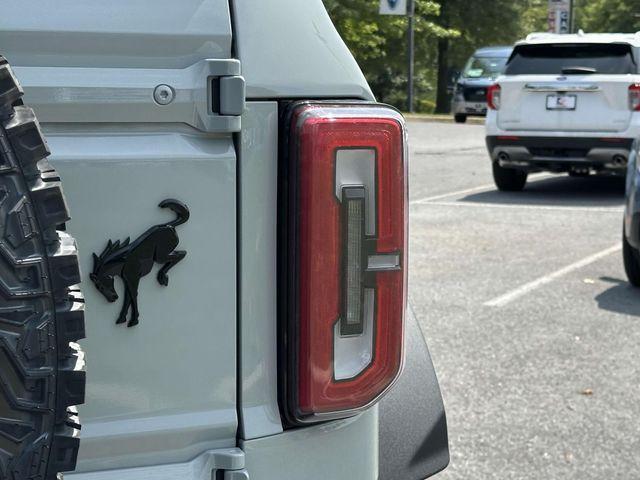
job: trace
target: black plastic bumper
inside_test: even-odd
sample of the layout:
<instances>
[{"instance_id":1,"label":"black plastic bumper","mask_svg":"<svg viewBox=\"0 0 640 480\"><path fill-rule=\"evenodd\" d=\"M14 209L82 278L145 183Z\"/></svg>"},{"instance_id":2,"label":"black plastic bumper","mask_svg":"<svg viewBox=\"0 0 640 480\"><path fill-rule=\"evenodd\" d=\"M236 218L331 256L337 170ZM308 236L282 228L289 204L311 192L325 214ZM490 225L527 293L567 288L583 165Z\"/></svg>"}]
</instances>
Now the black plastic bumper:
<instances>
[{"instance_id":1,"label":"black plastic bumper","mask_svg":"<svg viewBox=\"0 0 640 480\"><path fill-rule=\"evenodd\" d=\"M530 170L568 171L585 168L623 173L625 171L633 139L623 138L543 137L506 136L490 136L486 137L487 147L493 161L499 161L502 166Z\"/></svg>"},{"instance_id":2,"label":"black plastic bumper","mask_svg":"<svg viewBox=\"0 0 640 480\"><path fill-rule=\"evenodd\" d=\"M380 406L380 432L379 436L380 468L379 480L422 480L443 470L449 463L449 449L446 417L441 392L429 352L416 318L408 310L406 329L406 362L402 375L388 396L383 399Z\"/></svg>"}]
</instances>

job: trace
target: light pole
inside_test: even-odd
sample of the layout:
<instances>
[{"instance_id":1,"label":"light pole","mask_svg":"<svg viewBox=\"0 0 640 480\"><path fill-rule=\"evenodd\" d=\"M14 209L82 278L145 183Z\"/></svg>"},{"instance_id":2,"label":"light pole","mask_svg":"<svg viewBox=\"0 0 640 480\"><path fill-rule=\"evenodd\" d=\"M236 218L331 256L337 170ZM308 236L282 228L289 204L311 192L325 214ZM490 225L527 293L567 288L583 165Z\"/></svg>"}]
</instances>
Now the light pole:
<instances>
[{"instance_id":1,"label":"light pole","mask_svg":"<svg viewBox=\"0 0 640 480\"><path fill-rule=\"evenodd\" d=\"M409 113L414 113L414 68L415 46L415 0L408 0L407 10L408 14L408 81L407 104L407 109Z\"/></svg>"},{"instance_id":2,"label":"light pole","mask_svg":"<svg viewBox=\"0 0 640 480\"><path fill-rule=\"evenodd\" d=\"M569 33L574 33L575 31L575 17L576 19L575 12L575 0L570 0L570 11L569 16L570 14L569 21Z\"/></svg>"}]
</instances>

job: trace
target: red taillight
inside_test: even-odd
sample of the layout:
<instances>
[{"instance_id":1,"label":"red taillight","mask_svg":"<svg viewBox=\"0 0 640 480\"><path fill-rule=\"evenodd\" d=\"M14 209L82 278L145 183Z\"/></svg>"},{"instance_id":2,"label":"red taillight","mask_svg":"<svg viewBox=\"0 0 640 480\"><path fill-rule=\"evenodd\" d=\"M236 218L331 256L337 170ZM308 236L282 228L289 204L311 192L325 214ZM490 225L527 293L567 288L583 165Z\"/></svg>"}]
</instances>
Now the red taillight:
<instances>
[{"instance_id":1,"label":"red taillight","mask_svg":"<svg viewBox=\"0 0 640 480\"><path fill-rule=\"evenodd\" d=\"M292 423L305 423L347 416L371 405L391 386L401 370L403 355L404 314L406 299L407 183L404 122L401 115L390 108L377 105L362 105L303 103L292 108L288 138L289 154L285 168L285 203L281 235L281 278L285 279L281 299L284 342L281 359L285 372L282 395L287 416Z\"/></svg>"},{"instance_id":2,"label":"red taillight","mask_svg":"<svg viewBox=\"0 0 640 480\"><path fill-rule=\"evenodd\" d=\"M498 84L492 84L488 89L487 94L487 98L488 108L494 110L499 110L501 105L501 86Z\"/></svg>"},{"instance_id":3,"label":"red taillight","mask_svg":"<svg viewBox=\"0 0 640 480\"><path fill-rule=\"evenodd\" d=\"M634 84L629 87L629 106L630 110L635 111L640 111L640 84Z\"/></svg>"}]
</instances>

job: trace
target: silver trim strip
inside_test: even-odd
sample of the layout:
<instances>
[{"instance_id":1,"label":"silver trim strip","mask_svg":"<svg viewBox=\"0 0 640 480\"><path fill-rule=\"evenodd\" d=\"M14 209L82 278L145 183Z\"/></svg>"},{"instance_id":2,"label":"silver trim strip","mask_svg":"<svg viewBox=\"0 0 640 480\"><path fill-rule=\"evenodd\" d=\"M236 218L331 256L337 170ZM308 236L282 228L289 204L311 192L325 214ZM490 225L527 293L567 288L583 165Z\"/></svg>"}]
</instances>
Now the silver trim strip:
<instances>
[{"instance_id":1,"label":"silver trim strip","mask_svg":"<svg viewBox=\"0 0 640 480\"><path fill-rule=\"evenodd\" d=\"M589 93L601 91L600 85L594 84L565 84L555 83L551 84L547 83L529 83L524 86L525 90L540 92L589 92Z\"/></svg>"}]
</instances>

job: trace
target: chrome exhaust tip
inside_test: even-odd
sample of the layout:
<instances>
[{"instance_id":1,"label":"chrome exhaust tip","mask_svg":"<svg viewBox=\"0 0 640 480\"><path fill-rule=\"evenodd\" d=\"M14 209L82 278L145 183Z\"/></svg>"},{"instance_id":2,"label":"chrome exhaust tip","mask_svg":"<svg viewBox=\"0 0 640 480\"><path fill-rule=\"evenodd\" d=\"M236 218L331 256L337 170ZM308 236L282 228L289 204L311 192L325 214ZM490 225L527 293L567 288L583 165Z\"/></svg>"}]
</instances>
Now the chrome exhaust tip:
<instances>
[{"instance_id":1,"label":"chrome exhaust tip","mask_svg":"<svg viewBox=\"0 0 640 480\"><path fill-rule=\"evenodd\" d=\"M620 167L626 167L628 163L628 159L623 155L618 154L613 157L613 162L615 166Z\"/></svg>"},{"instance_id":2,"label":"chrome exhaust tip","mask_svg":"<svg viewBox=\"0 0 640 480\"><path fill-rule=\"evenodd\" d=\"M510 155L508 153L504 152L500 152L497 157L497 159L499 163L501 166L506 163L509 163L511 159Z\"/></svg>"}]
</instances>

